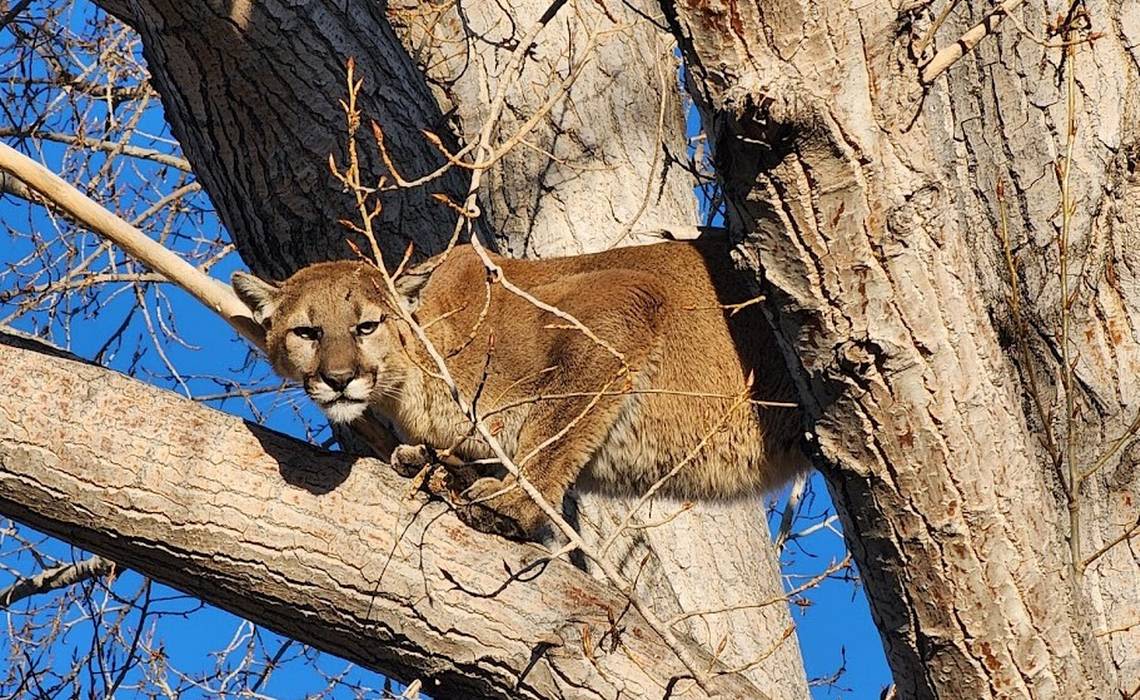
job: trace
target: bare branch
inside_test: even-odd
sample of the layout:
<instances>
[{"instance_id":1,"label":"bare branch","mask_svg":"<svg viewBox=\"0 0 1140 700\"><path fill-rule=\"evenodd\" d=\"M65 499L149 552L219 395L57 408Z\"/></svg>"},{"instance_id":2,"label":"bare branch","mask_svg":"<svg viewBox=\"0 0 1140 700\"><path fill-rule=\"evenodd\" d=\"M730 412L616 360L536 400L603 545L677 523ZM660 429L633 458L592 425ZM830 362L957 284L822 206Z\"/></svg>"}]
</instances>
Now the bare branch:
<instances>
[{"instance_id":1,"label":"bare branch","mask_svg":"<svg viewBox=\"0 0 1140 700\"><path fill-rule=\"evenodd\" d=\"M43 196L47 201L63 210L90 229L113 242L133 257L182 288L203 304L220 315L244 336L259 345L263 343L262 331L253 321L248 310L227 285L208 276L122 219L92 201L71 185L38 163L6 144L0 143L0 169L7 171Z\"/></svg>"},{"instance_id":2,"label":"bare branch","mask_svg":"<svg viewBox=\"0 0 1140 700\"><path fill-rule=\"evenodd\" d=\"M9 128L0 128L0 137L28 137L47 140L85 148L89 148L113 154L119 154L149 160L187 172L192 172L192 167L185 159L155 150L102 139L95 139L65 133Z\"/></svg>"},{"instance_id":3,"label":"bare branch","mask_svg":"<svg viewBox=\"0 0 1140 700\"><path fill-rule=\"evenodd\" d=\"M43 571L32 577L22 579L0 591L0 611L28 597L72 586L83 581L111 574L115 567L113 562L98 556L93 556L82 561L55 567Z\"/></svg>"},{"instance_id":4,"label":"bare branch","mask_svg":"<svg viewBox=\"0 0 1140 700\"><path fill-rule=\"evenodd\" d=\"M2 29L9 24L25 9L31 4L31 0L20 0L4 13L0 18L0 29Z\"/></svg>"},{"instance_id":5,"label":"bare branch","mask_svg":"<svg viewBox=\"0 0 1140 700\"><path fill-rule=\"evenodd\" d=\"M32 202L34 196L31 190L21 181L8 173L4 171L0 171L0 194L10 194Z\"/></svg>"},{"instance_id":6,"label":"bare branch","mask_svg":"<svg viewBox=\"0 0 1140 700\"><path fill-rule=\"evenodd\" d=\"M1135 522L1127 528L1118 536L1109 541L1081 562L1081 569L1087 568L1089 566L1115 546L1130 539L1140 531L1140 515Z\"/></svg>"}]
</instances>

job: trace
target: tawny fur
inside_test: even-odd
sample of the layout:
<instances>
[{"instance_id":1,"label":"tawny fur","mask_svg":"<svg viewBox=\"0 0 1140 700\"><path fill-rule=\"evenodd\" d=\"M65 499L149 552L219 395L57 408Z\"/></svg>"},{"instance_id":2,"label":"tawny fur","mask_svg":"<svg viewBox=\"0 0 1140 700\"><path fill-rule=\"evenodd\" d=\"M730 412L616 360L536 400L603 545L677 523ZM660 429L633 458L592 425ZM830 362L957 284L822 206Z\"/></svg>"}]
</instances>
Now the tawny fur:
<instances>
[{"instance_id":1,"label":"tawny fur","mask_svg":"<svg viewBox=\"0 0 1140 700\"><path fill-rule=\"evenodd\" d=\"M798 446L801 413L794 408L745 405L729 414L753 374L752 399L792 403L796 397L760 309L750 305L731 315L723 308L749 298L719 241L696 241L623 248L595 254L545 260L494 259L511 282L575 317L624 356L631 373L618 377L600 399L596 396L623 368L613 355L567 323L488 280L487 270L469 246L458 246L428 274L411 273L399 281L409 307L443 357L468 401L478 394L477 409L526 476L557 507L571 483L626 494L642 493L684 459L689 463L665 483L662 493L685 499L730 498L752 495L781 485L806 465ZM442 382L424 371L435 367L393 307L377 272L360 262L332 262L306 267L276 288L241 272L233 279L237 292L267 326L269 357L278 373L301 382L333 420L355 420L367 405L391 420L403 441L448 451L466 460L491 458L488 446L476 438ZM469 494L531 533L546 521L536 505L507 479L492 476L477 481ZM338 392L321 378L325 376L354 378ZM293 330L320 328L320 340L305 340ZM381 321L371 334L353 333L362 322ZM576 425L550 442L572 420Z\"/></svg>"}]
</instances>

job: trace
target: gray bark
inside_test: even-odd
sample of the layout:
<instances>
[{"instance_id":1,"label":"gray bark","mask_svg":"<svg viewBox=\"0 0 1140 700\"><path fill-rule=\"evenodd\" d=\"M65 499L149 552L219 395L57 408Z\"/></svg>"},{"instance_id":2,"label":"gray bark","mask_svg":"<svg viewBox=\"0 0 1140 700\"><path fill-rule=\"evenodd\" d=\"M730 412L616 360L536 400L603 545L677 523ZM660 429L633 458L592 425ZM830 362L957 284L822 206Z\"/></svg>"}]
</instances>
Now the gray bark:
<instances>
[{"instance_id":1,"label":"gray bark","mask_svg":"<svg viewBox=\"0 0 1140 700\"><path fill-rule=\"evenodd\" d=\"M1073 438L1069 441L1060 334L1060 179L1054 168L1066 153L1067 113L1062 52L1027 37L1069 11L1069 3L1028 4L927 89L910 52L944 4L779 1L765 4L678 1L664 3L691 73L690 88L705 115L734 230L750 249L741 263L758 273L777 308L780 335L816 424L822 460L902 697L1116 697L1136 692L1140 674L1140 558L1136 539L1120 541L1074 575L1068 498L1042 441L1046 424L1084 470L1129 426L1140 407L1136 370L1140 354L1140 297L1135 256L1140 228L1136 171L1140 16L1131 3L1085 3L1097 40L1074 50L1077 137L1073 153L1069 355L1075 359ZM1112 459L1076 494L1081 562L1129 530L1138 517L1135 441ZM998 181L1004 184L1028 333L1014 323L1009 276L1000 235ZM935 40L935 48L950 45L994 6L961 2ZM1046 414L1044 421L1032 400L1031 370Z\"/></svg>"},{"instance_id":2,"label":"gray bark","mask_svg":"<svg viewBox=\"0 0 1140 700\"><path fill-rule=\"evenodd\" d=\"M382 462L323 451L104 369L57 356L33 343L0 331L0 493L0 512L293 638L408 682L418 678L434 697L549 698L660 698L685 668L621 595L563 561L545 562L549 553L537 545L516 544L469 530L440 501L428 502ZM718 698L761 697L761 691L740 675L728 674L713 679ZM690 680L678 680L674 690L688 697L707 697ZM723 667L693 644L692 653L715 673Z\"/></svg>"},{"instance_id":3,"label":"gray bark","mask_svg":"<svg viewBox=\"0 0 1140 700\"><path fill-rule=\"evenodd\" d=\"M138 28L169 121L245 259L256 273L280 276L312 260L348 256L337 219L352 216L352 209L324 169L328 153L342 151L343 64L352 55L366 81L362 110L382 123L401 173L408 178L428 173L440 162L439 155L416 131L422 127L447 136L443 112L453 116L454 144L470 140L482 126L514 43L551 3L525 0L508 3L465 3L432 20L428 4L390 3L395 33L373 3L173 3L157 0L100 3ZM619 29L605 37L569 94L512 153L488 172L480 192L481 222L496 247L519 256L580 252L647 239L635 232L664 225L691 233L696 217L692 178L677 164L685 155L684 117L675 75L672 40L661 24L660 8L649 2L605 3L616 26L593 0L568 3L541 34L510 91L496 142L504 141L547 100L575 62L590 28ZM716 508L702 506L665 525L641 531L621 546L623 570L664 616L689 610L725 608L770 599L782 591L760 501ZM729 665L752 665L746 673L775 698L807 697L803 667L785 604L690 619L686 628L713 649L726 640L720 655ZM435 252L452 229L454 213L426 198L439 190L459 199L468 178L454 170L443 181L385 197L385 254L397 260L409 238L423 254ZM630 506L628 501L586 496L581 505L587 533L616 520ZM678 506L662 501L642 517L655 522ZM376 177L382 172L374 158L364 165Z\"/></svg>"}]
</instances>

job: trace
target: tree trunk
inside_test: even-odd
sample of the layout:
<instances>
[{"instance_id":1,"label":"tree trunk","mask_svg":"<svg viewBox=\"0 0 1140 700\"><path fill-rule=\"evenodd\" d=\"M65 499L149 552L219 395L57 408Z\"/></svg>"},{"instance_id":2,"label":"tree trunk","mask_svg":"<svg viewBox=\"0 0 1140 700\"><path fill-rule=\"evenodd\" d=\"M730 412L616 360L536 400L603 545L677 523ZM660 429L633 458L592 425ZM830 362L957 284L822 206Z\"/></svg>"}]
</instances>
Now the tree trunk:
<instances>
[{"instance_id":1,"label":"tree trunk","mask_svg":"<svg viewBox=\"0 0 1140 700\"><path fill-rule=\"evenodd\" d=\"M347 119L339 101L347 97L345 67L348 57L359 58L359 76L365 80L358 102L363 112L383 125L393 159L408 171L431 170L444 163L444 157L427 145L419 129L430 129L448 137L445 120L419 71L398 42L383 15L383 3L369 2L292 4L231 2L99 2L105 9L131 24L142 35L145 58L174 134L246 263L259 275L281 278L310 262L350 257L349 232L338 220L353 216L353 199L330 176L328 160L331 153L344 163ZM388 262L398 262L409 240L429 251L440 248L449 238L455 214L429 198L436 191L462 201L469 177L456 168L427 188L394 192L385 197L381 225ZM383 170L375 147L362 147L363 167L373 182Z\"/></svg>"},{"instance_id":2,"label":"tree trunk","mask_svg":"<svg viewBox=\"0 0 1140 700\"><path fill-rule=\"evenodd\" d=\"M677 658L621 595L534 545L515 544L469 530L439 502L426 502L382 462L323 451L107 370L69 359L35 342L0 331L0 491L0 512L293 638L408 682L419 678L434 697L551 698L660 698L673 678L688 674ZM720 697L761 697L761 691L740 675L727 674L713 680ZM690 680L678 680L675 691L705 698ZM691 651L702 665L725 668L691 643Z\"/></svg>"},{"instance_id":3,"label":"tree trunk","mask_svg":"<svg viewBox=\"0 0 1140 700\"><path fill-rule=\"evenodd\" d=\"M982 697L1107 698L1136 692L1140 676L1140 572L1135 539L1137 472L1132 440L1068 500L1069 465L1084 472L1127 431L1140 407L1137 262L1140 222L1136 159L1140 17L1127 3L1084 3L1097 40L1076 45L1067 59L1056 45L1089 36L1082 28L1048 37L1042 28L1065 17L1070 4L1026 5L931 85L923 86L913 53L944 4L837 2L823 6L799 0L763 4L679 1L666 3L715 152L733 229L752 251L741 263L761 273L769 298L777 302L780 337L798 372L802 396L813 414L826 475L862 574L901 697ZM935 36L934 48L949 47L994 8L990 3L961 3ZM1074 99L1070 225L1062 223L1070 66ZM1002 241L1002 190L1018 286L1013 289ZM1068 331L1061 335L1062 276L1069 291ZM1075 366L1069 411L1063 357ZM1046 447L1046 427L1055 437L1059 462ZM1067 230L1067 262L1058 256Z\"/></svg>"},{"instance_id":4,"label":"tree trunk","mask_svg":"<svg viewBox=\"0 0 1140 700\"><path fill-rule=\"evenodd\" d=\"M501 81L513 80L495 142L505 142L547 102L581 61L590 60L570 89L505 158L485 175L480 191L481 223L496 248L519 256L582 252L646 239L636 232L665 224L691 235L695 221L694 179L681 167L687 149L672 40L661 23L660 8L648 2L618 3L572 2L561 8L530 50L517 76L503 73L518 41L547 9L561 4L535 0L462 4L462 16L451 6L391 2L396 33L372 2L244 3L171 3L160 0L107 1L99 3L137 28L169 121L245 259L256 273L281 276L310 261L350 255L337 219L354 216L352 208L326 170L327 154L343 152L344 61L354 55L365 84L360 108L382 125L400 174L409 179L433 171L442 158L417 129L439 133L450 148L472 140L482 126ZM728 608L780 595L781 587L760 501L732 506L697 508L621 543L619 562L664 616L684 611ZM748 666L748 675L775 698L806 698L806 680L785 604L698 617L684 624L730 665ZM468 181L465 172L456 169L425 187L385 195L385 254L398 261L409 238L423 255L437 251L453 229L455 213L427 197L440 190L459 201ZM586 533L608 528L630 503L588 496L581 505ZM678 506L662 501L643 511L642 520L656 522ZM603 29L593 54L585 53L586 35ZM371 155L364 166L375 177L383 171Z\"/></svg>"},{"instance_id":5,"label":"tree trunk","mask_svg":"<svg viewBox=\"0 0 1140 700\"><path fill-rule=\"evenodd\" d=\"M650 239L643 232L696 223L695 178L683 168L687 157L687 139L672 36L647 16L660 11L653 3L640 1L608 8L614 23L595 2L570 3L547 25L505 95L506 107L498 131L501 142L513 135L557 93L556 87L579 63L587 63L580 78L527 138L529 146L513 149L486 174L479 198L484 218L505 252L519 258L583 253ZM513 0L509 3L441 3L431 14L417 1L390 2L389 14L404 45L417 59L445 111L455 110L460 141L473 142L489 115L489 97L508 76L502 75L517 41L554 3L549 0ZM586 51L587 39L594 31L600 34L597 51Z\"/></svg>"}]
</instances>

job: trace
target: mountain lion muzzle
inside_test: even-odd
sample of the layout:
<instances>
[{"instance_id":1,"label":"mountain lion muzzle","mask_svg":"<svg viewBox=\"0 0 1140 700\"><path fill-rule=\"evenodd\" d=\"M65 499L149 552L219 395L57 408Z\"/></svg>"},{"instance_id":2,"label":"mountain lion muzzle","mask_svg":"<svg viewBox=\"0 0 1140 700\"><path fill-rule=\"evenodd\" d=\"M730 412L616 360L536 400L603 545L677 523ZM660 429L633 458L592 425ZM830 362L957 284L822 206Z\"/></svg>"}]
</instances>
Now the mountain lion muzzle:
<instances>
[{"instance_id":1,"label":"mountain lion muzzle","mask_svg":"<svg viewBox=\"0 0 1140 700\"><path fill-rule=\"evenodd\" d=\"M623 248L594 254L544 260L516 260L492 256L509 280L542 301L574 316L623 359L566 322L492 282L471 246L458 246L442 260L433 259L397 279L399 299L390 298L378 270L360 262L321 263L304 268L282 283L274 285L242 272L233 276L234 289L266 329L269 360L280 375L298 381L333 422L353 422L369 408L390 420L403 442L433 448L478 464L484 475L467 490L468 497L532 535L547 519L504 469L486 463L493 455L454 403L429 358L395 306L407 308L444 358L458 385L525 476L557 508L570 484L622 494L643 493L681 463L659 492L683 499L727 499L752 496L780 485L807 466L799 446L801 413L790 405L795 399L792 384L761 311L753 304L731 312L724 307L749 299L722 242L702 240ZM481 529L503 530L469 514L467 520Z\"/></svg>"}]
</instances>

